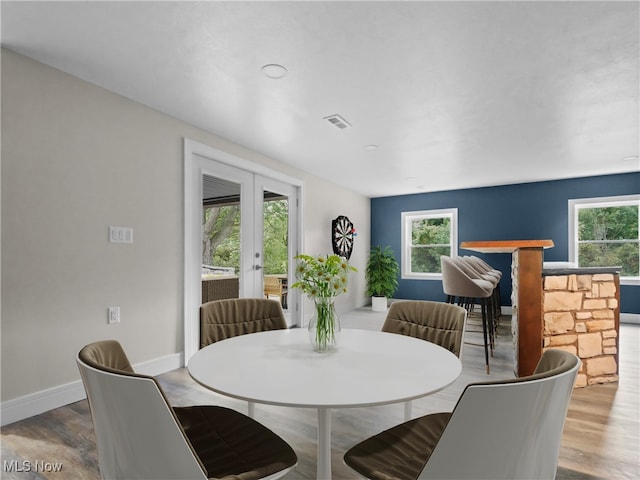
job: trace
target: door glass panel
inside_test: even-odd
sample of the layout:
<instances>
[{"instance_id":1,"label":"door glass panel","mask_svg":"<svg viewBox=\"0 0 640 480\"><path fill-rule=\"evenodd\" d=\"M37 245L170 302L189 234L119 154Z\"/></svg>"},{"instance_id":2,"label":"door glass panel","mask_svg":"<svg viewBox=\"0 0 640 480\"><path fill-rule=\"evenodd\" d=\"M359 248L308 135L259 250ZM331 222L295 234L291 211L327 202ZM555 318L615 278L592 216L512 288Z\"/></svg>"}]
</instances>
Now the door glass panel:
<instances>
[{"instance_id":1,"label":"door glass panel","mask_svg":"<svg viewBox=\"0 0 640 480\"><path fill-rule=\"evenodd\" d=\"M240 184L214 176L203 175L202 194L203 205L202 232L202 303L214 300L239 297L240 253L240 224L241 216L240 201L241 189Z\"/></svg>"},{"instance_id":2,"label":"door glass panel","mask_svg":"<svg viewBox=\"0 0 640 480\"><path fill-rule=\"evenodd\" d=\"M264 293L267 298L273 298L279 300L286 315L288 307L288 282L289 260L289 201L288 196L265 190L263 201L263 269L264 275L263 279Z\"/></svg>"}]
</instances>

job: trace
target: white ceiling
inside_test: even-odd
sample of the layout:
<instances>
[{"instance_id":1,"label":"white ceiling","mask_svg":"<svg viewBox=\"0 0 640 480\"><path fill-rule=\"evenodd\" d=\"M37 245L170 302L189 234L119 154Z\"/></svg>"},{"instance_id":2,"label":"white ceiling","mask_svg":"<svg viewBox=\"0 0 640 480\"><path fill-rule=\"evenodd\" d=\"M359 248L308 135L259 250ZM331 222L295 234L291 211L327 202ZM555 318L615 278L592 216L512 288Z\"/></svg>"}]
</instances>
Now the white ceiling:
<instances>
[{"instance_id":1,"label":"white ceiling","mask_svg":"<svg viewBox=\"0 0 640 480\"><path fill-rule=\"evenodd\" d=\"M639 170L639 2L544 1L536 2L433 1L395 2L2 2L2 45L267 155L371 197L625 172ZM289 73L278 81L262 75L261 66L273 63L284 65ZM323 118L340 113L353 127L340 131ZM366 151L365 145L377 144L376 151Z\"/></svg>"}]
</instances>

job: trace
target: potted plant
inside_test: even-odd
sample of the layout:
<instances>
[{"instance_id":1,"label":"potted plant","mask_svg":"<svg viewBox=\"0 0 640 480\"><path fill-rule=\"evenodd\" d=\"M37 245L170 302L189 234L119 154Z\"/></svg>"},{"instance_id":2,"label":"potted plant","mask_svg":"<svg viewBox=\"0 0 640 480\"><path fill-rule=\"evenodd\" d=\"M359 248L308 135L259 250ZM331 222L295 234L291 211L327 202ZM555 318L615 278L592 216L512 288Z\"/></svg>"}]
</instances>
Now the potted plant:
<instances>
[{"instance_id":1,"label":"potted plant","mask_svg":"<svg viewBox=\"0 0 640 480\"><path fill-rule=\"evenodd\" d=\"M390 247L375 246L370 251L369 259L366 267L365 276L367 283L367 295L372 296L372 311L386 311L387 307L387 298L391 298L395 292L398 284L399 266Z\"/></svg>"}]
</instances>

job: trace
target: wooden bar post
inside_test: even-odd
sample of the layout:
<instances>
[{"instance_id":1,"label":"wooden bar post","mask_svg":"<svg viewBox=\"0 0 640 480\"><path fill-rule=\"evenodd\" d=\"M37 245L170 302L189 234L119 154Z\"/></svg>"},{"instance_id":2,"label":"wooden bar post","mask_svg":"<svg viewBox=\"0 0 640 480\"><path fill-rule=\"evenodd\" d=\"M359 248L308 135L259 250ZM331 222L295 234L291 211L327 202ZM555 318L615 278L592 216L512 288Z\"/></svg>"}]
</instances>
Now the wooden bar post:
<instances>
[{"instance_id":1,"label":"wooden bar post","mask_svg":"<svg viewBox=\"0 0 640 480\"><path fill-rule=\"evenodd\" d=\"M514 272L515 276L512 280L518 294L512 299L517 309L517 346L516 373L519 377L529 375L533 373L542 354L544 321L543 316L543 289L542 278L543 256L542 248L524 248L513 251L513 261L517 263L517 268Z\"/></svg>"}]
</instances>

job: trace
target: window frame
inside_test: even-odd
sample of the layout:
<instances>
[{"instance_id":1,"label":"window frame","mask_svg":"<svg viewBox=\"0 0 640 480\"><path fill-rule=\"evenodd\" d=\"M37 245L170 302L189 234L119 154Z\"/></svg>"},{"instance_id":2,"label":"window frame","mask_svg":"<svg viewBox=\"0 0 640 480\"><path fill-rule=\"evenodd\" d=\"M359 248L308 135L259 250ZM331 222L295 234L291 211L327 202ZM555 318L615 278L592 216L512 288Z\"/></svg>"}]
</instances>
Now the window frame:
<instances>
[{"instance_id":1,"label":"window frame","mask_svg":"<svg viewBox=\"0 0 640 480\"><path fill-rule=\"evenodd\" d=\"M437 209L401 212L401 278L406 279L429 280L442 280L442 273L424 273L411 271L411 225L413 221L417 219L434 218L450 218L450 238L451 256L454 257L458 255L458 208L448 208L444 209Z\"/></svg>"},{"instance_id":2,"label":"window frame","mask_svg":"<svg viewBox=\"0 0 640 480\"><path fill-rule=\"evenodd\" d=\"M632 205L637 205L640 211L640 194L615 196L572 199L568 200L568 217L569 221L568 244L568 253L569 261L577 266L579 261L578 257L579 245L578 233L579 211L584 208L595 208L618 207ZM621 285L640 285L640 276L624 276L620 275L620 281ZM640 235L640 213L639 214L639 237Z\"/></svg>"}]
</instances>

